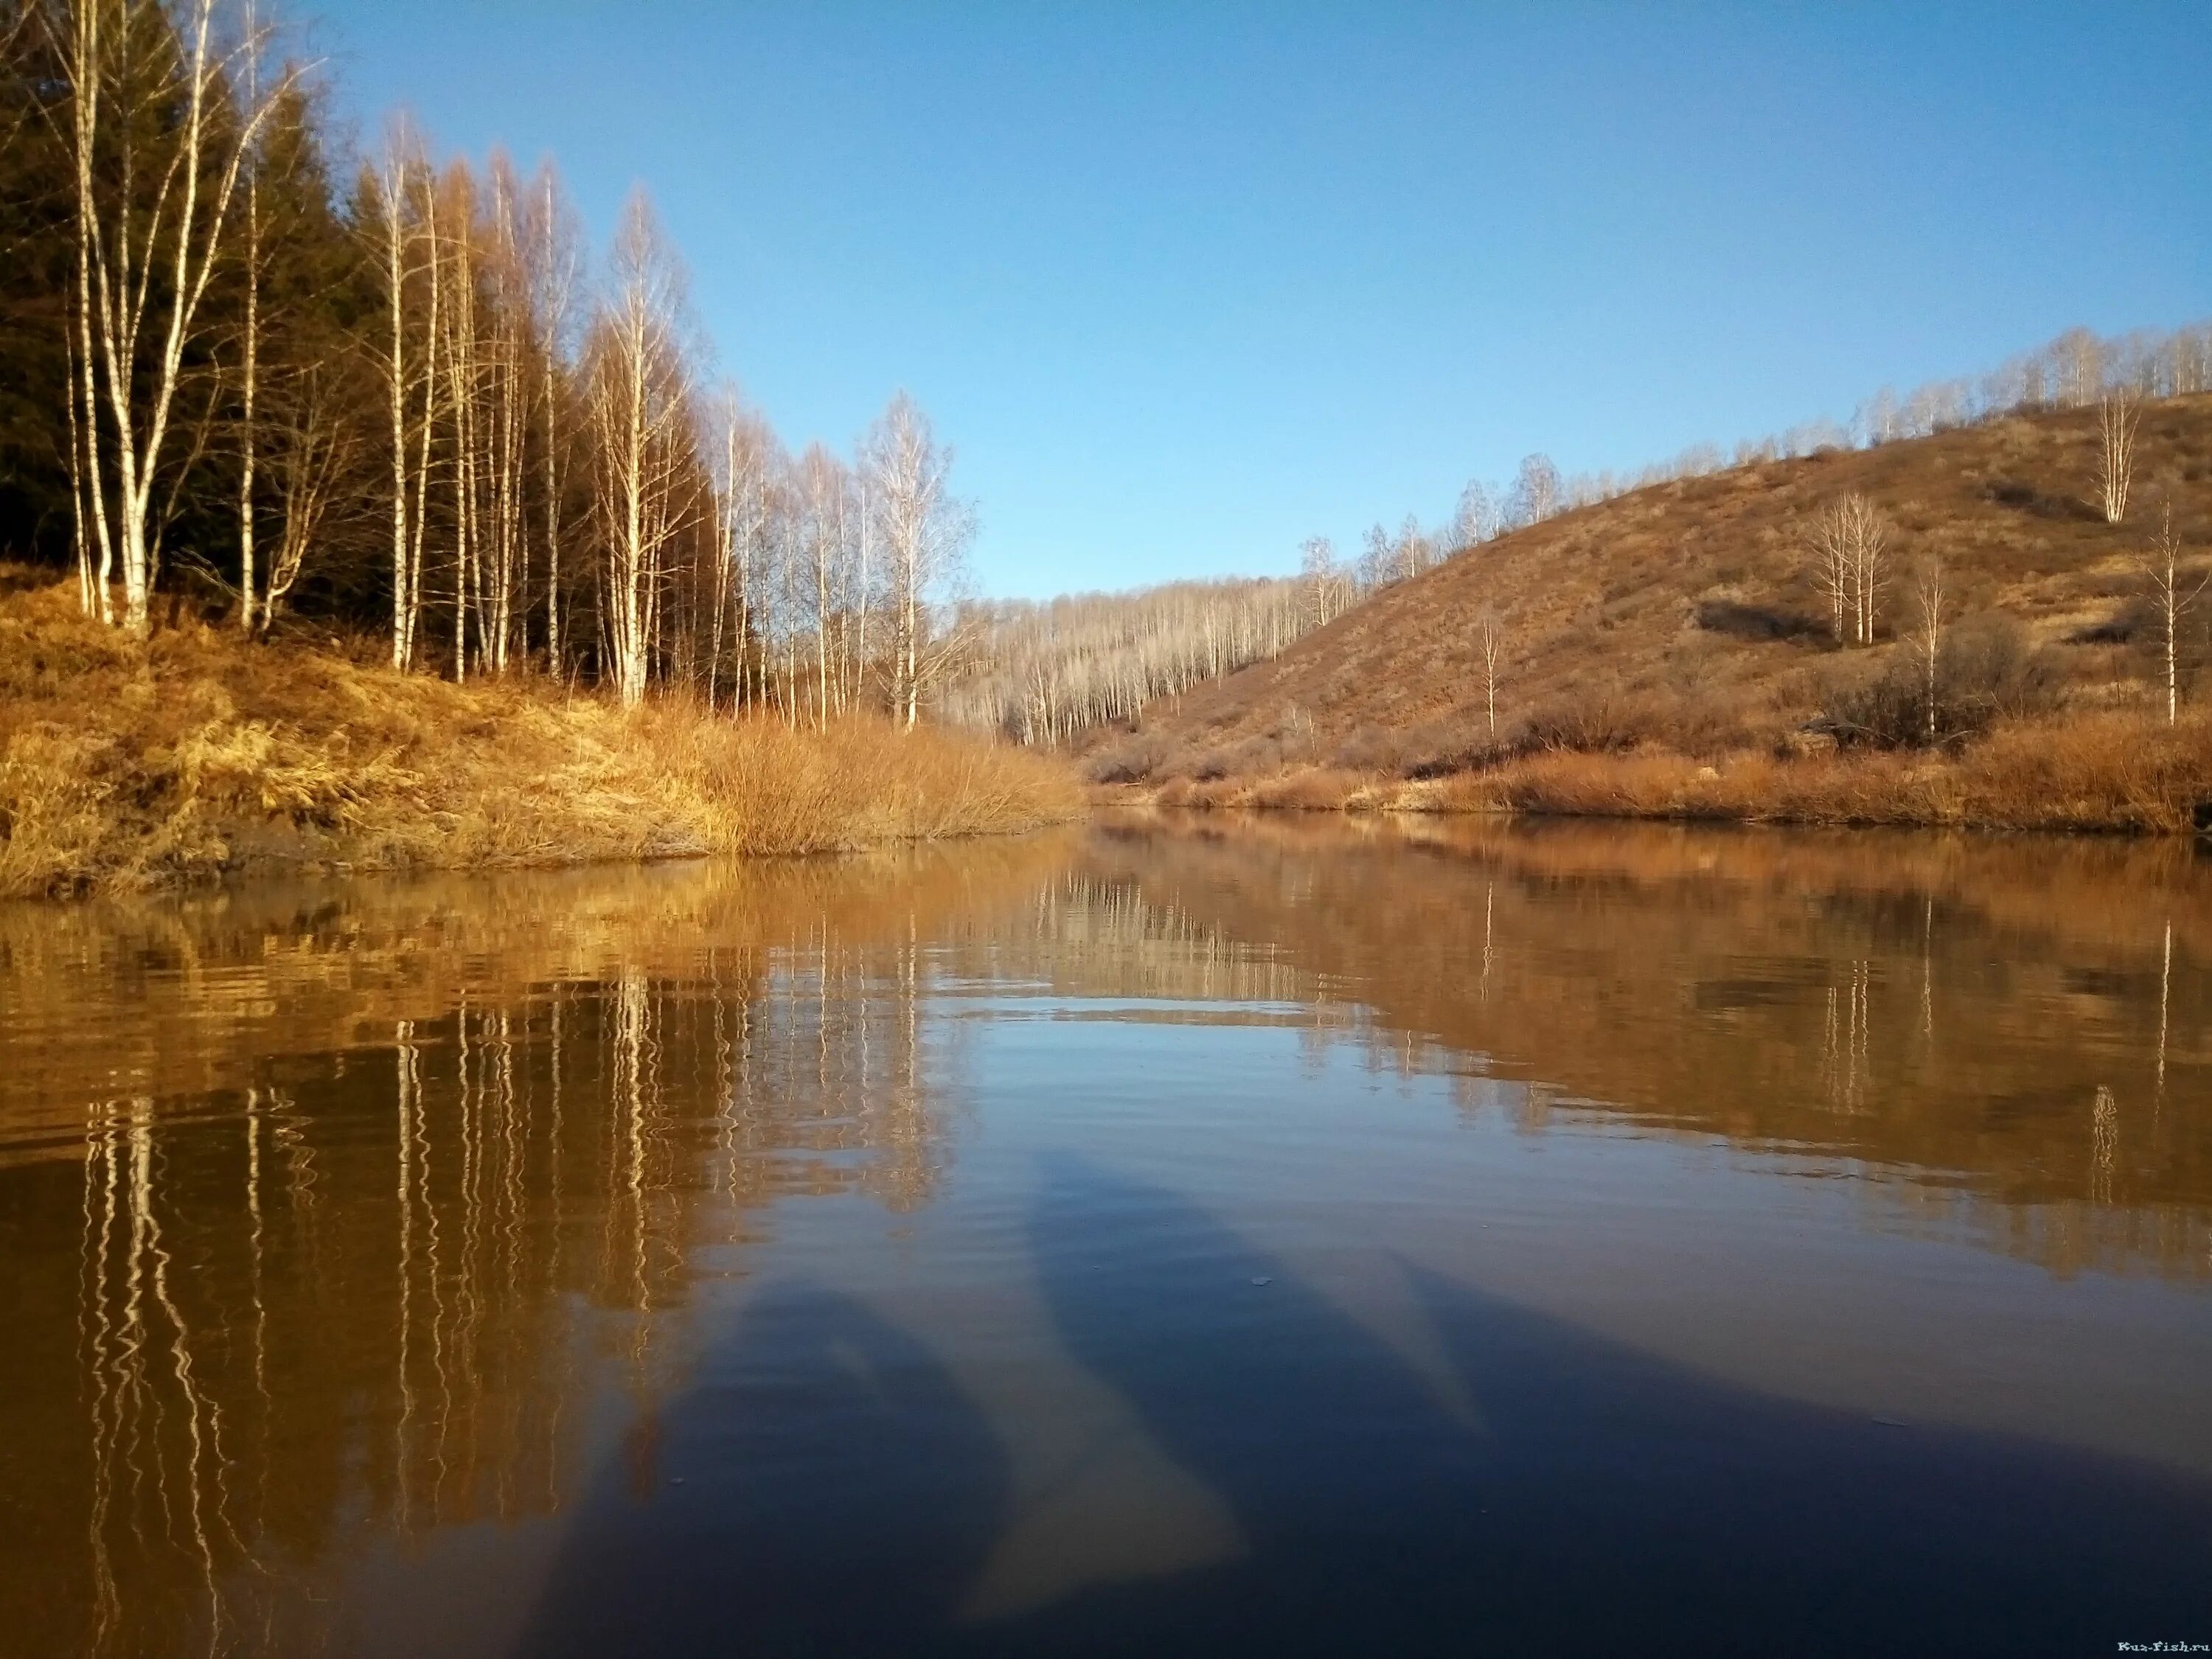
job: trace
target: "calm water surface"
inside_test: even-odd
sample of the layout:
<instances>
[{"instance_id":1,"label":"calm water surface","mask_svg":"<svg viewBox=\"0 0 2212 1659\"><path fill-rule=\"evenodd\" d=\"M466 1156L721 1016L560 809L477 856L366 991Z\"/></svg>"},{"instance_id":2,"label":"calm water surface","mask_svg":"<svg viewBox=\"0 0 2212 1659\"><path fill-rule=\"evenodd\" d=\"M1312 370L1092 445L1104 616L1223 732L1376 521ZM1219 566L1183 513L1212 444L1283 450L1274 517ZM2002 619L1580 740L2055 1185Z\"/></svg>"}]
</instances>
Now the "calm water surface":
<instances>
[{"instance_id":1,"label":"calm water surface","mask_svg":"<svg viewBox=\"0 0 2212 1659\"><path fill-rule=\"evenodd\" d=\"M0 1651L29 1654L707 1655L2111 1653L2120 1641L2212 1640L2212 868L2180 847L1328 823L1125 826L843 862L318 885L164 902L0 908Z\"/></svg>"}]
</instances>

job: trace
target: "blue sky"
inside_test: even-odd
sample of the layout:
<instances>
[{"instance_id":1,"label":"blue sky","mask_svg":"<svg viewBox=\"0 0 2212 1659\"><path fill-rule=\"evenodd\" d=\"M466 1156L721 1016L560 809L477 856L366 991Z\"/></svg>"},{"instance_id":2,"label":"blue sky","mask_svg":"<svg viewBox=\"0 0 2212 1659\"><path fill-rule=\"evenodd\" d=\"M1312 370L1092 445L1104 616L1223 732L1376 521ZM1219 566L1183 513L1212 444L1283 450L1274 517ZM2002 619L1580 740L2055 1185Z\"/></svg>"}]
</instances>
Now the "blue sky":
<instances>
[{"instance_id":1,"label":"blue sky","mask_svg":"<svg viewBox=\"0 0 2212 1659\"><path fill-rule=\"evenodd\" d=\"M404 105L447 151L555 156L600 236L634 181L648 186L691 270L696 305L720 358L791 443L848 444L898 386L912 390L958 451L957 487L979 504L978 587L1020 595L1295 567L1299 540L1321 532L1351 548L1370 521L1443 518L1467 477L1504 478L1535 448L1571 470L1638 467L1705 439L1725 442L1850 409L1875 387L1980 370L2067 327L2172 326L2212 309L2212 4L1797 5L803 4L303 0L344 114L363 133Z\"/></svg>"}]
</instances>

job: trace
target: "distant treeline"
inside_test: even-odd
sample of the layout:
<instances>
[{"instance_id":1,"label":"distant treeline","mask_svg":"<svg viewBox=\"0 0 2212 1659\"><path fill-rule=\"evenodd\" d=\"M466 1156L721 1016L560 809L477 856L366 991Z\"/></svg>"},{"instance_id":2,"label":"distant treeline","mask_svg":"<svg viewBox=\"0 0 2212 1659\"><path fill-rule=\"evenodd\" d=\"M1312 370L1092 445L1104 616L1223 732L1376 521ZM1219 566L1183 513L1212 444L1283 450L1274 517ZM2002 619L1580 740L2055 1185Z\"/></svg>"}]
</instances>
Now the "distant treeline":
<instances>
[{"instance_id":1,"label":"distant treeline","mask_svg":"<svg viewBox=\"0 0 2212 1659\"><path fill-rule=\"evenodd\" d=\"M1054 743L1097 726L1135 720L1147 703L1279 653L1316 624L1303 583L1291 577L1175 582L1127 592L1063 596L1045 601L983 601L965 609L962 633L974 647L943 696L948 719L1026 743Z\"/></svg>"},{"instance_id":2,"label":"distant treeline","mask_svg":"<svg viewBox=\"0 0 2212 1659\"><path fill-rule=\"evenodd\" d=\"M444 162L402 121L363 155L334 144L317 82L241 0L0 0L0 553L76 570L85 610L138 634L185 607L259 635L294 616L389 635L392 663L468 678L523 667L607 685L632 704L658 684L817 720L870 703L911 720L958 647L948 605L972 520L948 489L949 454L903 393L845 459L817 446L793 458L730 386L710 385L680 265L638 193L604 258L592 258L551 165L526 178L504 157Z\"/></svg>"}]
</instances>

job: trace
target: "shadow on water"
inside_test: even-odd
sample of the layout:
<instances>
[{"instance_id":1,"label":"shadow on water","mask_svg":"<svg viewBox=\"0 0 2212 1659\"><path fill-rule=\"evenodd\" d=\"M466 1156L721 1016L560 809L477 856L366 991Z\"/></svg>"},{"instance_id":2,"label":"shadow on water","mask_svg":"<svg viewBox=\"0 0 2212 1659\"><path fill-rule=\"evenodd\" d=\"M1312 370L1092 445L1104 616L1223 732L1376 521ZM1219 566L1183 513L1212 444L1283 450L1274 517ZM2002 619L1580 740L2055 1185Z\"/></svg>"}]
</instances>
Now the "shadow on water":
<instances>
[{"instance_id":1,"label":"shadow on water","mask_svg":"<svg viewBox=\"0 0 2212 1659\"><path fill-rule=\"evenodd\" d=\"M1736 1389L1495 1298L1423 1267L1401 1264L1474 1411L1447 1406L1414 1366L1311 1286L1182 1197L1076 1158L1051 1162L1029 1238L1059 1340L1085 1369L1128 1401L1158 1447L1232 1512L1246 1547L1228 1563L1076 1593L1018 1618L963 1623L965 1595L1010 1515L1009 1462L992 1426L920 1345L841 1297L796 1289L766 1298L663 1425L668 1464L698 1471L637 1509L612 1474L574 1536L527 1654L1788 1654L2111 1652L2114 1642L2212 1632L2212 1487L2154 1468L2039 1443L1867 1418Z\"/></svg>"},{"instance_id":2,"label":"shadow on water","mask_svg":"<svg viewBox=\"0 0 2212 1659\"><path fill-rule=\"evenodd\" d=\"M819 1287L789 1284L766 1291L748 1309L732 1341L702 1361L697 1384L654 1419L648 1469L634 1455L621 1461L587 1497L520 1650L536 1659L620 1656L890 1654L915 1650L951 1626L957 1601L979 1569L1007 1504L1007 1459L992 1428L923 1346L851 1299Z\"/></svg>"}]
</instances>

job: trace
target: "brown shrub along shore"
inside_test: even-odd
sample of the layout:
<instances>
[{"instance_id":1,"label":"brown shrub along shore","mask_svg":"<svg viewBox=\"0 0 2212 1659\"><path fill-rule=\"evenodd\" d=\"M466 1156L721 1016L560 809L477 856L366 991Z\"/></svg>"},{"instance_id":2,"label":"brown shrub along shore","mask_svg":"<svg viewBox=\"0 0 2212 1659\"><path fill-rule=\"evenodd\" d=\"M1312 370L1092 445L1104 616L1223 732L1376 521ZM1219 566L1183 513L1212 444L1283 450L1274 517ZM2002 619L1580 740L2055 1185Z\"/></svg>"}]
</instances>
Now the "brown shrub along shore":
<instances>
[{"instance_id":1,"label":"brown shrub along shore","mask_svg":"<svg viewBox=\"0 0 2212 1659\"><path fill-rule=\"evenodd\" d=\"M903 732L885 719L850 716L819 731L760 714L737 720L675 696L629 712L525 673L463 684L395 672L338 644L252 643L198 623L158 631L144 644L80 615L73 582L0 594L0 895L20 896L173 884L248 868L491 867L701 854L790 854L851 849L893 841L1015 831L1078 816L1083 801L1071 774L1049 758L923 728Z\"/></svg>"},{"instance_id":2,"label":"brown shrub along shore","mask_svg":"<svg viewBox=\"0 0 2212 1659\"><path fill-rule=\"evenodd\" d=\"M2192 712L2173 724L2148 710L2101 712L2007 723L1954 751L1834 750L1784 757L1760 750L1707 761L1656 749L1618 753L1539 752L1479 770L1414 781L1337 769L1296 768L1259 778L1176 779L1158 788L1112 790L1112 798L1173 807L1521 813L1830 825L1884 825L2173 834L2212 829L2212 717Z\"/></svg>"}]
</instances>

